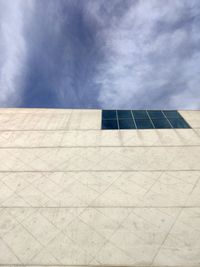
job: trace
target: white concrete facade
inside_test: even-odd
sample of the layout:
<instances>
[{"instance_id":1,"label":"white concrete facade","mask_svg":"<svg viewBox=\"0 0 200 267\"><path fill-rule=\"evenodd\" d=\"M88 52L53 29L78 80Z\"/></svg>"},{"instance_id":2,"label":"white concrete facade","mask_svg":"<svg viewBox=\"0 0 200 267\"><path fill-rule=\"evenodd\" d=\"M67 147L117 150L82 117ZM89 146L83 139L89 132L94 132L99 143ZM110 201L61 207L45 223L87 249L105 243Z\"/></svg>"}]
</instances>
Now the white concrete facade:
<instances>
[{"instance_id":1,"label":"white concrete facade","mask_svg":"<svg viewBox=\"0 0 200 267\"><path fill-rule=\"evenodd\" d=\"M147 130L101 130L101 110L11 109L0 109L0 266L147 266L200 267L200 111L179 111L193 129Z\"/></svg>"}]
</instances>

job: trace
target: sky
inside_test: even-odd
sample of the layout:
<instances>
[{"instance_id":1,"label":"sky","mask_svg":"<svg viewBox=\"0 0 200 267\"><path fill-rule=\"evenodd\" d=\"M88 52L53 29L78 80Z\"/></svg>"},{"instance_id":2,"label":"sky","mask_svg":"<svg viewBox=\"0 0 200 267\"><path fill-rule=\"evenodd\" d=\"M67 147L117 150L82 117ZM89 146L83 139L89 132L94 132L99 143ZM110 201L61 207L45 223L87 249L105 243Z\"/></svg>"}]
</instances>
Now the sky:
<instances>
[{"instance_id":1,"label":"sky","mask_svg":"<svg viewBox=\"0 0 200 267\"><path fill-rule=\"evenodd\" d=\"M0 107L32 107L55 108L89 108L112 109L200 109L200 0L195 0L0 0Z\"/></svg>"}]
</instances>

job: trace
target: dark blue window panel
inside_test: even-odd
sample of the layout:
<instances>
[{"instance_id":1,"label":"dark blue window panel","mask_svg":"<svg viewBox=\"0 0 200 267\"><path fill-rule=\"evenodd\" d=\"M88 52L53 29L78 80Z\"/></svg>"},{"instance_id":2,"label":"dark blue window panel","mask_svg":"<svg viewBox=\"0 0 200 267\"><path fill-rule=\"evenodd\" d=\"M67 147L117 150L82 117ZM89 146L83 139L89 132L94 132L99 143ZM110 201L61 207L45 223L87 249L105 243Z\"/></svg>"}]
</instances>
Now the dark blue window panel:
<instances>
[{"instance_id":1,"label":"dark blue window panel","mask_svg":"<svg viewBox=\"0 0 200 267\"><path fill-rule=\"evenodd\" d=\"M116 110L103 110L102 113L102 118L105 119L117 119L116 112Z\"/></svg>"},{"instance_id":2,"label":"dark blue window panel","mask_svg":"<svg viewBox=\"0 0 200 267\"><path fill-rule=\"evenodd\" d=\"M135 129L135 125L133 121L133 119L119 119L119 128L122 129Z\"/></svg>"},{"instance_id":3,"label":"dark blue window panel","mask_svg":"<svg viewBox=\"0 0 200 267\"><path fill-rule=\"evenodd\" d=\"M148 110L148 115L149 113L150 118L160 119L161 117L161 119L166 117L164 115L162 112L163 111L157 110Z\"/></svg>"},{"instance_id":4,"label":"dark blue window panel","mask_svg":"<svg viewBox=\"0 0 200 267\"><path fill-rule=\"evenodd\" d=\"M155 128L158 129L168 128L172 128L168 120L166 119L152 119L152 121L154 125Z\"/></svg>"},{"instance_id":5,"label":"dark blue window panel","mask_svg":"<svg viewBox=\"0 0 200 267\"><path fill-rule=\"evenodd\" d=\"M102 120L102 129L118 129L118 125L117 120Z\"/></svg>"},{"instance_id":6,"label":"dark blue window panel","mask_svg":"<svg viewBox=\"0 0 200 267\"><path fill-rule=\"evenodd\" d=\"M135 119L149 119L147 112L143 110L139 111L141 110L132 110L132 113Z\"/></svg>"},{"instance_id":7,"label":"dark blue window panel","mask_svg":"<svg viewBox=\"0 0 200 267\"><path fill-rule=\"evenodd\" d=\"M128 118L132 119L132 115L130 110L117 110L117 114L119 119L130 119Z\"/></svg>"},{"instance_id":8,"label":"dark blue window panel","mask_svg":"<svg viewBox=\"0 0 200 267\"><path fill-rule=\"evenodd\" d=\"M167 111L163 111L163 112L167 118L182 118L180 114L175 110L169 110Z\"/></svg>"},{"instance_id":9,"label":"dark blue window panel","mask_svg":"<svg viewBox=\"0 0 200 267\"><path fill-rule=\"evenodd\" d=\"M190 128L189 124L182 118L169 118L169 120L171 124L173 127L174 128Z\"/></svg>"},{"instance_id":10,"label":"dark blue window panel","mask_svg":"<svg viewBox=\"0 0 200 267\"><path fill-rule=\"evenodd\" d=\"M136 125L138 129L150 129L154 128L150 120L151 119L135 119Z\"/></svg>"},{"instance_id":11,"label":"dark blue window panel","mask_svg":"<svg viewBox=\"0 0 200 267\"><path fill-rule=\"evenodd\" d=\"M178 128L191 128L190 126L179 113L178 111L174 110L151 110L147 111L143 110L102 110L102 129L108 129L112 130L123 129L166 129L174 128L174 129Z\"/></svg>"}]
</instances>

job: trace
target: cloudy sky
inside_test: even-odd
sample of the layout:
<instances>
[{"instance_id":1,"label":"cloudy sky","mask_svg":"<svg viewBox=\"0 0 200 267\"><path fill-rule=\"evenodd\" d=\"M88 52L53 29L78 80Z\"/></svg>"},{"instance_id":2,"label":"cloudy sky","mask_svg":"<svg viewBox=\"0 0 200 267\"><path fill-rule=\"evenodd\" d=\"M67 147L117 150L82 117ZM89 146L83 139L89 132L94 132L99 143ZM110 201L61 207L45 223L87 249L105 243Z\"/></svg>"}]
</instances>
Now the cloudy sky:
<instances>
[{"instance_id":1,"label":"cloudy sky","mask_svg":"<svg viewBox=\"0 0 200 267\"><path fill-rule=\"evenodd\" d=\"M44 107L77 108L158 109L200 109L200 0L77 0L0 0L0 107Z\"/></svg>"}]
</instances>

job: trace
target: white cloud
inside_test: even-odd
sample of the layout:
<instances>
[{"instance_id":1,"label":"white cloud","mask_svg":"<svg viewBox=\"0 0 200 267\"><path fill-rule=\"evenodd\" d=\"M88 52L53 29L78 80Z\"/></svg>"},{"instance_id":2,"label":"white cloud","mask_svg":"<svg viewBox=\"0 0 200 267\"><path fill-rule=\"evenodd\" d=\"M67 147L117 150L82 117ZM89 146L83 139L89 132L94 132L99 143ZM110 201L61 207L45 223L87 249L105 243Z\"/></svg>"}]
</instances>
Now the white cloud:
<instances>
[{"instance_id":1,"label":"white cloud","mask_svg":"<svg viewBox=\"0 0 200 267\"><path fill-rule=\"evenodd\" d=\"M28 4L28 0L26 5L23 0L8 1L0 0L0 13L1 18L0 23L0 36L1 40L0 53L1 62L0 60L0 107L11 106L19 103L20 99L20 93L23 87L22 83L23 83L25 65L26 63L26 45L25 40L23 35L24 17L23 19L24 14L23 13L24 9Z\"/></svg>"},{"instance_id":2,"label":"white cloud","mask_svg":"<svg viewBox=\"0 0 200 267\"><path fill-rule=\"evenodd\" d=\"M105 57L104 61L99 64L98 72L95 78L99 86L99 100L102 106L106 108L200 108L200 89L199 91L200 78L199 71L200 67L199 46L200 34L198 17L195 17L200 9L200 4L198 0L194 1L172 0L165 2L158 0L150 1L139 1L128 8L117 20L113 20L111 26L102 28L101 32ZM100 19L101 14L98 14Z\"/></svg>"},{"instance_id":3,"label":"white cloud","mask_svg":"<svg viewBox=\"0 0 200 267\"><path fill-rule=\"evenodd\" d=\"M101 0L0 0L0 106L33 106L80 107L127 108L200 108L200 77L199 73L200 65L200 33L199 29L200 21L200 0L168 0L164 1L158 0L115 0L111 1Z\"/></svg>"}]
</instances>

